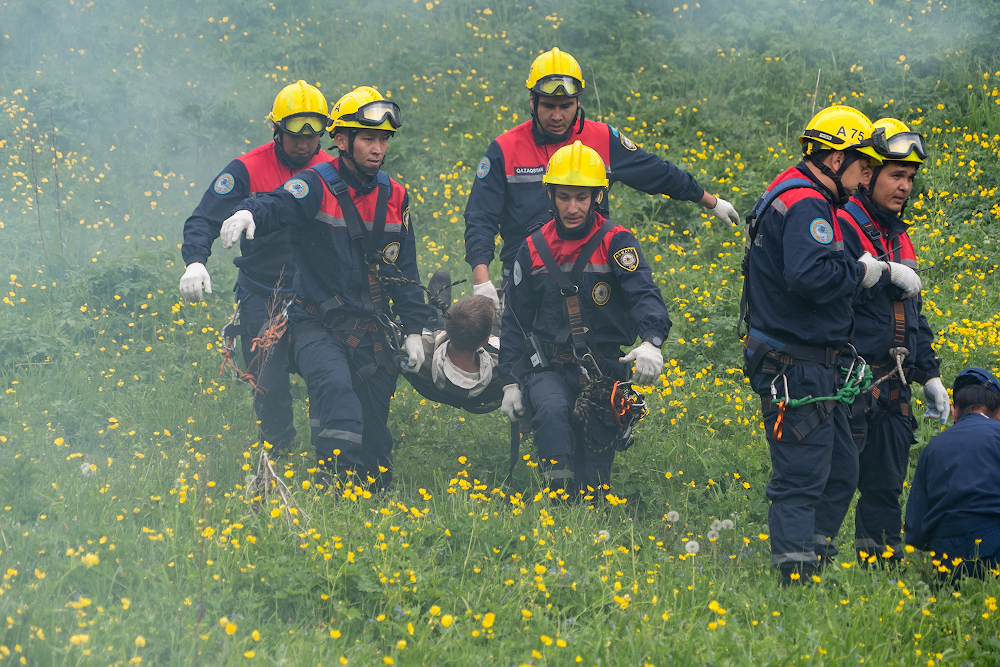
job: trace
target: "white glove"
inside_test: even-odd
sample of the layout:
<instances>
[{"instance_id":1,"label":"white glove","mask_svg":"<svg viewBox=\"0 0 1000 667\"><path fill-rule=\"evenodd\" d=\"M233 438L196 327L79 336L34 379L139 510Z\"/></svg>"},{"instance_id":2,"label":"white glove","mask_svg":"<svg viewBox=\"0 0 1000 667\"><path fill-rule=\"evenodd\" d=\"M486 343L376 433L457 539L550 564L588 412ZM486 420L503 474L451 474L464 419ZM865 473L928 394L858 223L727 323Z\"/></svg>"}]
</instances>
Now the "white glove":
<instances>
[{"instance_id":1,"label":"white glove","mask_svg":"<svg viewBox=\"0 0 1000 667\"><path fill-rule=\"evenodd\" d=\"M904 291L903 298L909 298L917 296L921 293L922 285L920 278L914 270L905 265L889 261L888 266L890 273L891 283L901 288Z\"/></svg>"},{"instance_id":2,"label":"white glove","mask_svg":"<svg viewBox=\"0 0 1000 667\"><path fill-rule=\"evenodd\" d=\"M709 212L715 217L720 220L735 226L740 223L740 217L734 206L722 198L716 197L717 203L714 208L709 209Z\"/></svg>"},{"instance_id":3,"label":"white glove","mask_svg":"<svg viewBox=\"0 0 1000 667\"><path fill-rule=\"evenodd\" d=\"M237 242L244 231L247 239L254 239L255 225L252 213L247 210L239 210L223 222L220 234L221 241L224 248L230 248Z\"/></svg>"},{"instance_id":4,"label":"white glove","mask_svg":"<svg viewBox=\"0 0 1000 667\"><path fill-rule=\"evenodd\" d=\"M522 394L517 384L510 384L503 387L503 391L504 395L502 401L501 409L504 415L512 422L518 422L524 413L524 409L522 401Z\"/></svg>"},{"instance_id":5,"label":"white glove","mask_svg":"<svg viewBox=\"0 0 1000 667\"><path fill-rule=\"evenodd\" d=\"M618 360L624 363L635 361L635 371L633 377L633 383L640 385L650 385L658 378L663 366L663 358L661 350L648 341L644 341L640 346L634 349L627 355Z\"/></svg>"},{"instance_id":6,"label":"white glove","mask_svg":"<svg viewBox=\"0 0 1000 667\"><path fill-rule=\"evenodd\" d=\"M180 281L179 288L182 297L192 302L198 302L203 301L202 288L203 283L205 292L212 293L210 276L204 264L197 262L192 262L187 268Z\"/></svg>"},{"instance_id":7,"label":"white glove","mask_svg":"<svg viewBox=\"0 0 1000 667\"><path fill-rule=\"evenodd\" d=\"M941 424L946 424L950 411L950 403L949 396L939 376L931 379L923 385L924 389L925 407L924 418L935 419L939 419Z\"/></svg>"},{"instance_id":8,"label":"white glove","mask_svg":"<svg viewBox=\"0 0 1000 667\"><path fill-rule=\"evenodd\" d=\"M491 281L489 281L482 283L473 285L473 289L474 295L484 296L490 299L493 303L497 318L501 316L499 296L495 286Z\"/></svg>"},{"instance_id":9,"label":"white glove","mask_svg":"<svg viewBox=\"0 0 1000 667\"><path fill-rule=\"evenodd\" d=\"M404 370L413 373L418 373L425 360L425 353L421 336L422 335L414 333L406 336L404 343L405 349L408 355L408 361L407 366Z\"/></svg>"},{"instance_id":10,"label":"white glove","mask_svg":"<svg viewBox=\"0 0 1000 667\"><path fill-rule=\"evenodd\" d=\"M858 258L858 262L864 265L865 270L865 274L861 282L861 286L866 289L870 288L877 284L883 272L888 269L888 263L874 259L869 252L865 252L862 256Z\"/></svg>"}]
</instances>

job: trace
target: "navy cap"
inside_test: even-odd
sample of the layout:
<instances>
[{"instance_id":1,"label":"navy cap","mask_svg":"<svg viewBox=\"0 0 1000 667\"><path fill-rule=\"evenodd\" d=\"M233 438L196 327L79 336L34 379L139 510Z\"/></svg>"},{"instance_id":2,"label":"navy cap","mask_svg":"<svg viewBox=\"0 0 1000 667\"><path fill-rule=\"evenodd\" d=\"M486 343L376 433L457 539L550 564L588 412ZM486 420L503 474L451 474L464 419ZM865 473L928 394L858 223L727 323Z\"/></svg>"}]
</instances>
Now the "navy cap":
<instances>
[{"instance_id":1,"label":"navy cap","mask_svg":"<svg viewBox=\"0 0 1000 667\"><path fill-rule=\"evenodd\" d=\"M1000 383L994 375L986 369L973 367L964 369L955 378L953 385L953 393L964 387L976 385L984 386L993 393L1000 393Z\"/></svg>"}]
</instances>

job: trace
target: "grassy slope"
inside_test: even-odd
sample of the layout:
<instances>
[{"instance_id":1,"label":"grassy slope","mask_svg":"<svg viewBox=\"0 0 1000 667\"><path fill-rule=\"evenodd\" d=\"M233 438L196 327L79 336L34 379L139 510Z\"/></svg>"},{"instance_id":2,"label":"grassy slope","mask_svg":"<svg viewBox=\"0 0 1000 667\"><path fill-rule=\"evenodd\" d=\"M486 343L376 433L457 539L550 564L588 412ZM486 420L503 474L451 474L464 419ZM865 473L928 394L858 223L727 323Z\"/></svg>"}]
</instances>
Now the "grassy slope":
<instances>
[{"instance_id":1,"label":"grassy slope","mask_svg":"<svg viewBox=\"0 0 1000 667\"><path fill-rule=\"evenodd\" d=\"M522 76L535 51L558 43L590 66L585 104L644 146L688 168L745 211L772 175L794 162L795 132L810 115L816 68L822 68L819 104L844 99L873 115L895 113L915 123L935 147L910 212L925 272L925 302L949 378L965 363L997 367L998 290L992 228L998 216L996 61L984 40L999 23L989 4L835 3L705 3L697 9L590 2L483 7L444 0L439 5L397 2L322 11L302 2L271 8L242 3L174 2L137 14L128 5L0 7L4 25L32 26L38 33L3 29L0 98L6 113L0 141L10 157L0 176L0 245L12 277L2 309L0 432L0 565L1 662L117 664L138 658L153 663L265 661L371 664L569 663L578 655L585 664L864 662L901 664L984 660L996 650L995 585L968 584L959 598L927 588L929 565L918 559L901 580L840 566L811 590L778 591L768 567L765 488L769 465L755 398L735 368L741 238L686 205L615 188L615 218L637 230L675 319L665 376L649 395L654 411L616 470L618 491L640 498L602 512L553 506L539 493L532 467L521 467L513 490L499 488L506 464L506 422L426 404L402 382L391 417L401 482L391 497L333 501L307 489L309 452L283 463L303 513L291 532L268 511L251 515L241 488L260 448L246 438L250 416L248 393L228 374L218 377L218 331L229 316L230 252L210 262L217 293L204 306L177 303L179 227L209 181L232 154L268 139L261 118L277 86L301 76L321 83L331 99L353 84L376 83L402 104L406 121L387 168L410 187L423 271L445 266L464 277L461 215L475 164L489 139L526 116ZM57 150L63 232L58 230L50 160ZM714 518L733 518L736 527L711 544L705 537ZM305 403L299 402L300 442L308 449ZM700 555L684 557L689 538L701 543ZM850 517L840 540L850 552Z\"/></svg>"}]
</instances>

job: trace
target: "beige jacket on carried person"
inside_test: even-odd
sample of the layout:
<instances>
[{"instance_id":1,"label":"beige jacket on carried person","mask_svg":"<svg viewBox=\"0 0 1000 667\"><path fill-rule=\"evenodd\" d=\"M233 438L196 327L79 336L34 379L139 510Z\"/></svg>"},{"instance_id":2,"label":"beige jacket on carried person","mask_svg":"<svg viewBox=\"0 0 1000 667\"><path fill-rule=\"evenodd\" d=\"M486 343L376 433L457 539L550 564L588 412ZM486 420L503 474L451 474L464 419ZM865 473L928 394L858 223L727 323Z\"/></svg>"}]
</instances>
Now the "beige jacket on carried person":
<instances>
[{"instance_id":1,"label":"beige jacket on carried person","mask_svg":"<svg viewBox=\"0 0 1000 667\"><path fill-rule=\"evenodd\" d=\"M471 373L458 368L449 358L447 352L449 341L446 331L440 330L421 334L426 358L432 362L424 365L418 374L430 380L437 388L453 394L458 393L470 398L480 395L489 385L493 379L493 368L497 363L497 356L482 348L478 349L479 365L479 372ZM491 345L498 347L499 341L491 339Z\"/></svg>"}]
</instances>

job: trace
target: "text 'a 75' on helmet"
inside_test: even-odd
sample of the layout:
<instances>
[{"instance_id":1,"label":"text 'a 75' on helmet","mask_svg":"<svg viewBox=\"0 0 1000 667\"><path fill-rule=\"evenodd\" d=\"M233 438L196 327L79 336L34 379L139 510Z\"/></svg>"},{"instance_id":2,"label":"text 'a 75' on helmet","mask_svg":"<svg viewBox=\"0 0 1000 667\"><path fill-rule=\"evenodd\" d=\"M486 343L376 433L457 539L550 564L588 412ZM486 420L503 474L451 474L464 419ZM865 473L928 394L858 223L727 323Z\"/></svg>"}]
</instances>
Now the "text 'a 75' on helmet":
<instances>
[{"instance_id":1,"label":"text 'a 75' on helmet","mask_svg":"<svg viewBox=\"0 0 1000 667\"><path fill-rule=\"evenodd\" d=\"M842 105L835 105L818 111L809 122L799 139L806 157L822 150L844 151L854 150L868 157L873 166L881 165L883 159L882 153L885 149L884 131L877 131L867 116L857 109Z\"/></svg>"}]
</instances>

